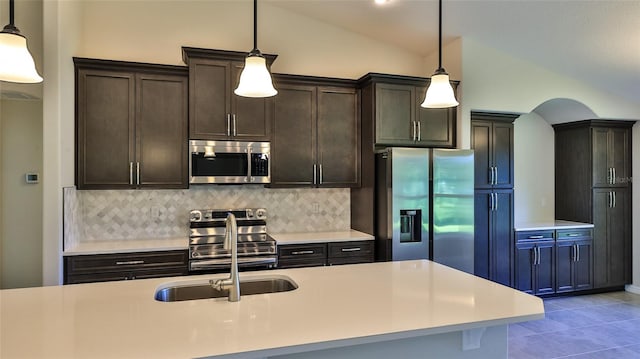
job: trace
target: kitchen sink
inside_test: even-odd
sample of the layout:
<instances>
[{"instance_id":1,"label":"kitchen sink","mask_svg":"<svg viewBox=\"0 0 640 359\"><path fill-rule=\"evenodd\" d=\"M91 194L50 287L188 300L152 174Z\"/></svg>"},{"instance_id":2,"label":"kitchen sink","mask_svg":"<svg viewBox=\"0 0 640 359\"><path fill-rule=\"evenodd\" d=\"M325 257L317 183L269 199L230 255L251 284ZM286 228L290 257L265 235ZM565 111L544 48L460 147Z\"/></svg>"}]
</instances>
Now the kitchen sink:
<instances>
[{"instance_id":1,"label":"kitchen sink","mask_svg":"<svg viewBox=\"0 0 640 359\"><path fill-rule=\"evenodd\" d=\"M208 280L197 280L169 283L161 286L156 290L155 297L156 301L169 302L217 298L227 298L229 293L228 290L219 290L215 289L210 285ZM240 297L248 295L266 294L291 291L298 288L297 284L291 279L285 276L270 276L266 277L258 277L240 278Z\"/></svg>"}]
</instances>

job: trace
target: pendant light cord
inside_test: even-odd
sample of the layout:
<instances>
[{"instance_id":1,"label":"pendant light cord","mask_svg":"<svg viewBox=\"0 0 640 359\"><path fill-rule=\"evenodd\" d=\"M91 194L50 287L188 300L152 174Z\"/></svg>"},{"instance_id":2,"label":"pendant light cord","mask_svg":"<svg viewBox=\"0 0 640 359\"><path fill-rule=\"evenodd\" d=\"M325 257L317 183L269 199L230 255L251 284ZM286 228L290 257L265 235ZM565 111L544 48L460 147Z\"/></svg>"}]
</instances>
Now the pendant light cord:
<instances>
[{"instance_id":1,"label":"pendant light cord","mask_svg":"<svg viewBox=\"0 0 640 359\"><path fill-rule=\"evenodd\" d=\"M14 26L14 0L10 0L9 2L10 12L9 10L10 21L10 25Z\"/></svg>"},{"instance_id":2,"label":"pendant light cord","mask_svg":"<svg viewBox=\"0 0 640 359\"><path fill-rule=\"evenodd\" d=\"M438 70L443 70L442 67L442 0L439 0L439 59Z\"/></svg>"},{"instance_id":3,"label":"pendant light cord","mask_svg":"<svg viewBox=\"0 0 640 359\"><path fill-rule=\"evenodd\" d=\"M253 33L254 37L254 43L253 50L255 51L258 49L257 44L257 0L254 0L254 25ZM12 1L14 0L10 0Z\"/></svg>"}]
</instances>

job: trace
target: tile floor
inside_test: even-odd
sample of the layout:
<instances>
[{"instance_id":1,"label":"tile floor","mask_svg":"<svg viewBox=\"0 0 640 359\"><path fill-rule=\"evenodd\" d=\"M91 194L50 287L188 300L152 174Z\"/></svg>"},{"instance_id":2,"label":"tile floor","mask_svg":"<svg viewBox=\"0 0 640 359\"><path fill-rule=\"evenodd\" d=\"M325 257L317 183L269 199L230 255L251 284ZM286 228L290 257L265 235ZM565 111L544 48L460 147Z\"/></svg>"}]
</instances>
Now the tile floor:
<instances>
[{"instance_id":1,"label":"tile floor","mask_svg":"<svg viewBox=\"0 0 640 359\"><path fill-rule=\"evenodd\" d=\"M602 294L544 299L545 319L509 325L509 359L554 359L558 358L597 359L640 359L640 295L624 292L615 292Z\"/></svg>"}]
</instances>

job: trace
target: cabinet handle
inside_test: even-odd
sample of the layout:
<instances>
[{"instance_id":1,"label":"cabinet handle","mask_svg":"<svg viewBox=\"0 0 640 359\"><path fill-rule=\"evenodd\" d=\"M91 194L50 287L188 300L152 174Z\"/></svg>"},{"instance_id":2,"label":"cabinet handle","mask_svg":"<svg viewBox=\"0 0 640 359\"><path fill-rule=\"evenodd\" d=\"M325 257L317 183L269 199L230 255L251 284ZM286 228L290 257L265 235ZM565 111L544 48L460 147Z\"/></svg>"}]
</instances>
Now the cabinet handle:
<instances>
[{"instance_id":1,"label":"cabinet handle","mask_svg":"<svg viewBox=\"0 0 640 359\"><path fill-rule=\"evenodd\" d=\"M613 192L612 190L613 200L613 208L617 207L616 206L616 192Z\"/></svg>"},{"instance_id":2,"label":"cabinet handle","mask_svg":"<svg viewBox=\"0 0 640 359\"><path fill-rule=\"evenodd\" d=\"M231 136L231 117L229 113L227 115L227 136Z\"/></svg>"},{"instance_id":3,"label":"cabinet handle","mask_svg":"<svg viewBox=\"0 0 640 359\"><path fill-rule=\"evenodd\" d=\"M610 168L612 167L608 168L607 181L608 184L612 184L611 178L612 176L612 168Z\"/></svg>"},{"instance_id":4,"label":"cabinet handle","mask_svg":"<svg viewBox=\"0 0 640 359\"><path fill-rule=\"evenodd\" d=\"M138 162L136 162L136 184L139 185L140 185L140 163Z\"/></svg>"},{"instance_id":5,"label":"cabinet handle","mask_svg":"<svg viewBox=\"0 0 640 359\"><path fill-rule=\"evenodd\" d=\"M344 252L354 252L359 251L362 249L359 247L355 247L351 248L342 248L341 251Z\"/></svg>"},{"instance_id":6,"label":"cabinet handle","mask_svg":"<svg viewBox=\"0 0 640 359\"><path fill-rule=\"evenodd\" d=\"M576 248L576 259L577 257L576 261L580 261L580 248L578 244L575 244Z\"/></svg>"},{"instance_id":7,"label":"cabinet handle","mask_svg":"<svg viewBox=\"0 0 640 359\"><path fill-rule=\"evenodd\" d=\"M129 184L132 185L134 184L133 179L133 162L130 162L129 167Z\"/></svg>"},{"instance_id":8,"label":"cabinet handle","mask_svg":"<svg viewBox=\"0 0 640 359\"><path fill-rule=\"evenodd\" d=\"M612 193L611 191L607 194L609 194L609 208L612 208L613 202L612 197Z\"/></svg>"},{"instance_id":9,"label":"cabinet handle","mask_svg":"<svg viewBox=\"0 0 640 359\"><path fill-rule=\"evenodd\" d=\"M538 256L538 260L537 264L540 265L541 263L541 257L540 248L538 247L536 247L538 253L537 258Z\"/></svg>"},{"instance_id":10,"label":"cabinet handle","mask_svg":"<svg viewBox=\"0 0 640 359\"><path fill-rule=\"evenodd\" d=\"M319 184L322 185L323 183L323 166L321 163L319 166Z\"/></svg>"},{"instance_id":11,"label":"cabinet handle","mask_svg":"<svg viewBox=\"0 0 640 359\"><path fill-rule=\"evenodd\" d=\"M612 177L612 184L616 184L616 169L614 166L612 169L613 176Z\"/></svg>"},{"instance_id":12,"label":"cabinet handle","mask_svg":"<svg viewBox=\"0 0 640 359\"><path fill-rule=\"evenodd\" d=\"M417 136L416 135L416 121L412 121L412 141L416 141Z\"/></svg>"},{"instance_id":13,"label":"cabinet handle","mask_svg":"<svg viewBox=\"0 0 640 359\"><path fill-rule=\"evenodd\" d=\"M495 171L494 178L494 183L492 184L497 185L498 179L498 167L496 166L494 166L494 173Z\"/></svg>"},{"instance_id":14,"label":"cabinet handle","mask_svg":"<svg viewBox=\"0 0 640 359\"><path fill-rule=\"evenodd\" d=\"M116 265L134 265L143 264L145 263L144 260L132 260L130 261L116 261Z\"/></svg>"},{"instance_id":15,"label":"cabinet handle","mask_svg":"<svg viewBox=\"0 0 640 359\"><path fill-rule=\"evenodd\" d=\"M233 129L233 135L234 137L237 136L236 118L236 114L234 114L232 115Z\"/></svg>"},{"instance_id":16,"label":"cabinet handle","mask_svg":"<svg viewBox=\"0 0 640 359\"><path fill-rule=\"evenodd\" d=\"M313 167L313 184L315 185L317 181L316 182L317 174L317 164L314 164Z\"/></svg>"},{"instance_id":17,"label":"cabinet handle","mask_svg":"<svg viewBox=\"0 0 640 359\"><path fill-rule=\"evenodd\" d=\"M490 197L489 200L489 211L493 211L493 193L490 193L489 196Z\"/></svg>"},{"instance_id":18,"label":"cabinet handle","mask_svg":"<svg viewBox=\"0 0 640 359\"><path fill-rule=\"evenodd\" d=\"M529 238L527 239L541 239L545 237L542 235L532 235L527 237Z\"/></svg>"},{"instance_id":19,"label":"cabinet handle","mask_svg":"<svg viewBox=\"0 0 640 359\"><path fill-rule=\"evenodd\" d=\"M421 141L421 123L420 121L416 121L417 125L417 141Z\"/></svg>"},{"instance_id":20,"label":"cabinet handle","mask_svg":"<svg viewBox=\"0 0 640 359\"><path fill-rule=\"evenodd\" d=\"M299 255L312 254L316 253L312 250L304 250L300 251L295 251L291 252L291 255Z\"/></svg>"},{"instance_id":21,"label":"cabinet handle","mask_svg":"<svg viewBox=\"0 0 640 359\"><path fill-rule=\"evenodd\" d=\"M577 237L581 234L577 233L571 233L567 234L567 237Z\"/></svg>"},{"instance_id":22,"label":"cabinet handle","mask_svg":"<svg viewBox=\"0 0 640 359\"><path fill-rule=\"evenodd\" d=\"M497 193L494 193L494 211L498 211L498 200Z\"/></svg>"},{"instance_id":23,"label":"cabinet handle","mask_svg":"<svg viewBox=\"0 0 640 359\"><path fill-rule=\"evenodd\" d=\"M493 185L493 166L490 166L489 169L489 174L488 172L489 178L489 184L492 185Z\"/></svg>"},{"instance_id":24,"label":"cabinet handle","mask_svg":"<svg viewBox=\"0 0 640 359\"><path fill-rule=\"evenodd\" d=\"M532 249L533 253L533 265L537 265L537 259L538 261L537 257L538 253L537 252L537 247L533 247Z\"/></svg>"},{"instance_id":25,"label":"cabinet handle","mask_svg":"<svg viewBox=\"0 0 640 359\"><path fill-rule=\"evenodd\" d=\"M576 260L576 256L577 258L576 251L576 244L572 244L571 249L572 247L571 259L574 263Z\"/></svg>"}]
</instances>

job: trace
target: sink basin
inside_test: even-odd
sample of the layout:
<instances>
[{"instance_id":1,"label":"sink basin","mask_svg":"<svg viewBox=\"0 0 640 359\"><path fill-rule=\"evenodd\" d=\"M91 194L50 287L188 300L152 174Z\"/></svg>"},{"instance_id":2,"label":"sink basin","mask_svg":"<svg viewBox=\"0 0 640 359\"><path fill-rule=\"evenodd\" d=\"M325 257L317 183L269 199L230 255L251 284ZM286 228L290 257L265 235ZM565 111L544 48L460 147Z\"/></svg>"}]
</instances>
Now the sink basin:
<instances>
[{"instance_id":1,"label":"sink basin","mask_svg":"<svg viewBox=\"0 0 640 359\"><path fill-rule=\"evenodd\" d=\"M157 301L168 302L216 298L228 298L228 290L218 290L213 288L208 281L198 280L192 281L175 282L163 285L155 292L155 298ZM245 279L241 275L240 282L240 296L262 294L266 294L291 291L298 288L297 284L292 280L285 276L251 277Z\"/></svg>"}]
</instances>

